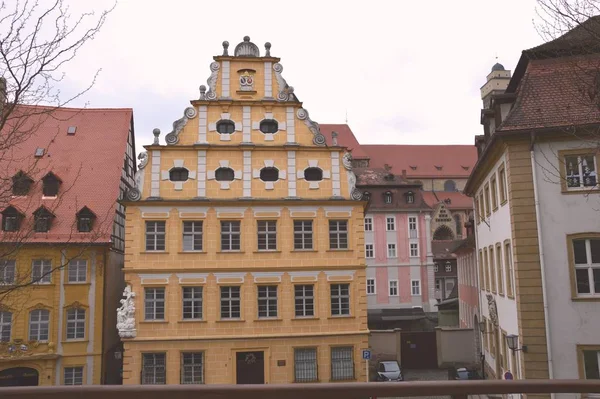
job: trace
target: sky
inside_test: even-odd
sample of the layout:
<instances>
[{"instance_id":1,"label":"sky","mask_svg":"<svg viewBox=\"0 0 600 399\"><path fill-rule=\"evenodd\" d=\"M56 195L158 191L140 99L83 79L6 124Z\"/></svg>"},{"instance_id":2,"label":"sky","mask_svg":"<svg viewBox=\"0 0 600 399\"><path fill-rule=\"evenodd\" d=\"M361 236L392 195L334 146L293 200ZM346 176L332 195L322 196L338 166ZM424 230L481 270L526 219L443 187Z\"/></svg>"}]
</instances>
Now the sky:
<instances>
[{"instance_id":1,"label":"sky","mask_svg":"<svg viewBox=\"0 0 600 399\"><path fill-rule=\"evenodd\" d=\"M301 2L260 0L249 1L119 0L97 38L86 45L68 66L63 84L66 91L82 89L88 85L97 69L101 69L93 88L70 106L133 108L137 149L152 142L152 129L158 126L165 135L171 130L172 122L181 117L190 100L199 98L198 88L210 75L209 65L213 56L221 54L223 40L230 41L230 52L247 34L264 54L264 42L271 42L271 55L282 58L283 75L314 120L322 124L347 122L361 143L394 144L473 144L474 135L482 133L479 117L481 107L480 90L493 64L498 62L513 71L523 50L543 43L534 23L536 17L535 0L489 0L369 1L305 0ZM113 0L97 0L93 3L64 0L71 5L71 13L111 7Z\"/></svg>"}]
</instances>

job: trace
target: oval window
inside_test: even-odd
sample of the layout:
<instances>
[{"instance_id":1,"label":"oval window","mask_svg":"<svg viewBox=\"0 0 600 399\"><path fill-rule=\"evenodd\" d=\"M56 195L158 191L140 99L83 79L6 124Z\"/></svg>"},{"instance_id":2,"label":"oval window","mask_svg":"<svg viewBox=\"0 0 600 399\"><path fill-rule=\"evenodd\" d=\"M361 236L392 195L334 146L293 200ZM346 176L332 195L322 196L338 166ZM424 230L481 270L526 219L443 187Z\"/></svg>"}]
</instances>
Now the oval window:
<instances>
[{"instance_id":1,"label":"oval window","mask_svg":"<svg viewBox=\"0 0 600 399\"><path fill-rule=\"evenodd\" d=\"M234 133L235 129L235 124L233 121L229 120L220 120L217 124L216 129L217 127L217 132L221 134L230 134Z\"/></svg>"},{"instance_id":2,"label":"oval window","mask_svg":"<svg viewBox=\"0 0 600 399\"><path fill-rule=\"evenodd\" d=\"M323 178L323 172L320 168L316 167L310 167L305 169L304 173L304 177L306 181L321 181Z\"/></svg>"},{"instance_id":3,"label":"oval window","mask_svg":"<svg viewBox=\"0 0 600 399\"><path fill-rule=\"evenodd\" d=\"M274 182L278 180L279 178L279 171L277 168L273 167L266 167L261 169L260 174L260 179L265 182Z\"/></svg>"},{"instance_id":4,"label":"oval window","mask_svg":"<svg viewBox=\"0 0 600 399\"><path fill-rule=\"evenodd\" d=\"M234 170L230 168L223 167L219 168L215 171L215 179L218 181L233 181L235 176Z\"/></svg>"},{"instance_id":5,"label":"oval window","mask_svg":"<svg viewBox=\"0 0 600 399\"><path fill-rule=\"evenodd\" d=\"M266 134L270 134L277 133L278 129L278 123L276 120L270 119L266 119L260 122L260 131Z\"/></svg>"},{"instance_id":6,"label":"oval window","mask_svg":"<svg viewBox=\"0 0 600 399\"><path fill-rule=\"evenodd\" d=\"M172 181L187 181L189 176L189 171L185 168L178 167L176 168L172 168L169 173L169 179Z\"/></svg>"}]
</instances>

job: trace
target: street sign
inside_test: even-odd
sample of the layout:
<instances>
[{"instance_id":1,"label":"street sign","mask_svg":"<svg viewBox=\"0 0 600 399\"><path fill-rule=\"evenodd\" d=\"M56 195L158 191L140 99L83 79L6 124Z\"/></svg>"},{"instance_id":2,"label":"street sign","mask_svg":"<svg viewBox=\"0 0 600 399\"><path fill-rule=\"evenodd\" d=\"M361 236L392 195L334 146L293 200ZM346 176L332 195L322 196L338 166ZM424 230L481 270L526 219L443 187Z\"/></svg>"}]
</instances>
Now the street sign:
<instances>
[{"instance_id":1,"label":"street sign","mask_svg":"<svg viewBox=\"0 0 600 399\"><path fill-rule=\"evenodd\" d=\"M369 350L363 350L362 352L362 356L363 360L370 360L371 358L371 351Z\"/></svg>"},{"instance_id":2,"label":"street sign","mask_svg":"<svg viewBox=\"0 0 600 399\"><path fill-rule=\"evenodd\" d=\"M513 375L510 371L506 371L508 372L505 372L504 376L505 380L513 380Z\"/></svg>"}]
</instances>

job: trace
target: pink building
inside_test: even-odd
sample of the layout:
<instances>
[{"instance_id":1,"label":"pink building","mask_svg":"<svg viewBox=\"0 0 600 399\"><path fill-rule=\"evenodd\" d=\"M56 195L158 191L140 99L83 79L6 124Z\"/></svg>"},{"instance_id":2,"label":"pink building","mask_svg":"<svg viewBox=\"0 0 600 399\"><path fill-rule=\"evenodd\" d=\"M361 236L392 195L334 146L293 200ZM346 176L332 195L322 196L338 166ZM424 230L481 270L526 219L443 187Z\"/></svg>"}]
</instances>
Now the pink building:
<instances>
[{"instance_id":1,"label":"pink building","mask_svg":"<svg viewBox=\"0 0 600 399\"><path fill-rule=\"evenodd\" d=\"M434 293L434 267L431 249L431 240L430 219L432 210L423 199L423 194L419 184L412 182L401 176L395 175L388 169L366 169L357 173L357 185L369 199L369 206L365 215L365 252L367 267L367 296L369 312L369 327L378 329L387 328L423 329L427 319L426 313L436 312Z\"/></svg>"}]
</instances>

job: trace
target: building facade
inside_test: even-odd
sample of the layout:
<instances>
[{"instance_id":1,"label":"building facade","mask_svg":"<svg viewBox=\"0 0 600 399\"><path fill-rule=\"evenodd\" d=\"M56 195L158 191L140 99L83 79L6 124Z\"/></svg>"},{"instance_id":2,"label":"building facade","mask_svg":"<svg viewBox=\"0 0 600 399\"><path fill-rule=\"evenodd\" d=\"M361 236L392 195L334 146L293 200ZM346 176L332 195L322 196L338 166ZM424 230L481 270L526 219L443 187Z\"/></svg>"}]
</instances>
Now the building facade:
<instances>
[{"instance_id":1,"label":"building facade","mask_svg":"<svg viewBox=\"0 0 600 399\"><path fill-rule=\"evenodd\" d=\"M117 203L133 185L133 179L136 169L132 109L79 109L32 107L22 106L14 108L5 129L25 129L27 139L13 147L10 157L3 156L3 167L12 177L12 187L6 187L9 194L2 210L2 229L0 239L0 386L110 384L120 383L120 341L114 326L116 319L114 312L123 288L124 207ZM98 154L102 154L102 167L98 166Z\"/></svg>"},{"instance_id":2,"label":"building facade","mask_svg":"<svg viewBox=\"0 0 600 399\"><path fill-rule=\"evenodd\" d=\"M406 330L427 328L422 323L428 313L436 312L433 285L433 261L431 251L431 235L430 226L431 208L424 202L420 185L411 182L401 176L394 175L389 169L363 169L358 171L357 185L369 200L364 222L365 238L365 256L367 264L367 298L369 310L369 326L376 329L399 328Z\"/></svg>"},{"instance_id":3,"label":"building facade","mask_svg":"<svg viewBox=\"0 0 600 399\"><path fill-rule=\"evenodd\" d=\"M595 74L599 55L585 46L598 32L598 16L558 39L524 52L504 93L492 95L487 108L482 109L485 136L477 138L480 158L465 190L475 198L477 205L477 245L481 291L481 312L486 325L487 340L486 361L490 375L498 377L509 368L517 378L599 378L598 311L595 303L598 299L597 251L600 247L598 214L588 195L598 189L596 174L598 139L595 135L600 119L596 99L580 90L581 84L594 85L576 71ZM516 352L506 348L506 334L518 335L518 347ZM565 398L577 395L556 395Z\"/></svg>"},{"instance_id":4,"label":"building facade","mask_svg":"<svg viewBox=\"0 0 600 399\"><path fill-rule=\"evenodd\" d=\"M201 85L200 98L193 101L165 138L166 145L159 144L160 131L155 130L155 142L145 147L136 188L128 194L125 278L128 285L119 315L119 330L124 343L124 384L178 384L182 383L243 384L344 381L366 381L360 354L368 345L363 223L365 202L356 188L351 156L340 145L325 146L325 137L284 79L280 59L270 55L271 44L265 44L265 55L261 57L259 48L246 37L231 53L225 41L222 55L213 57L207 87Z\"/></svg>"}]
</instances>

